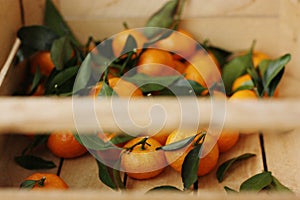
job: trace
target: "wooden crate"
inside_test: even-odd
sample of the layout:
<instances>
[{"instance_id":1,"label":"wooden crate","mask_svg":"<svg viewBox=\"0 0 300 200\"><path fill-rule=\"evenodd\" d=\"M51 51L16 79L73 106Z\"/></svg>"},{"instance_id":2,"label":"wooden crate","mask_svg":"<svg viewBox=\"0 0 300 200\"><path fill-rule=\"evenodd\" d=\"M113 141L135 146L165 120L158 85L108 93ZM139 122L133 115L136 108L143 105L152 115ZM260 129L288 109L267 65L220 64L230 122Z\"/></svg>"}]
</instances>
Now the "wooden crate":
<instances>
[{"instance_id":1,"label":"wooden crate","mask_svg":"<svg viewBox=\"0 0 300 200\"><path fill-rule=\"evenodd\" d=\"M300 18L300 2L295 0L260 0L222 1L188 0L183 15L182 27L188 30L199 39L209 38L216 45L232 50L247 49L255 38L257 42L256 49L266 52L275 57L288 52L292 54L292 60L287 67L283 80L280 86L280 99L272 101L268 100L260 102L243 102L239 104L227 103L227 118L225 126L235 128L249 128L253 130L264 130L264 147L268 169L284 184L289 187L298 195L300 194L300 176L297 172L300 168L297 152L300 141L298 119L300 115L300 105L297 100L300 93L298 86L300 79L300 42L299 22ZM12 67L12 59L19 44L16 40L16 31L23 25L41 24L42 20L44 1L28 0L0 0L1 20L0 44L3 48L0 57L0 66L3 66L0 75L0 94L6 96L0 98L0 133L4 133L0 136L0 170L2 174L0 178L0 194L4 199L13 198L20 199L24 197L30 199L46 198L53 199L99 198L100 195L107 198L148 198L140 195L154 186L168 184L182 188L180 175L168 167L161 176L154 179L143 181L128 179L127 185L134 193L122 194L111 191L98 180L96 163L93 157L88 155L72 160L66 159L62 161L46 151L41 151L42 156L50 159L60 166L60 176L70 185L71 190L67 192L48 192L46 196L42 193L28 193L17 189L21 181L33 172L15 165L13 159L29 141L25 136L13 133L20 133L30 131L48 131L53 129L53 124L57 128L74 128L72 109L72 99L22 98L6 97L12 93L24 77L24 67ZM105 38L122 30L122 22L126 21L130 27L140 27L144 25L147 18L166 1L124 0L120 1L108 0L54 0L56 4L78 38L82 41L86 41L87 37L92 35L99 39ZM233 172L222 184L218 183L215 177L215 171L199 179L199 190L198 194L209 199L220 199L225 197L224 185L237 189L241 182L247 178L263 170L262 149L258 134L243 134L238 144L230 151L222 155L219 163L242 153L249 152L257 154L256 158L249 160ZM173 99L160 99L153 101L150 106L146 100L139 101L136 111L140 108L149 108L156 103L160 103L170 110L174 106L178 106ZM208 102L199 99L199 105L204 113L209 113ZM181 198L181 196L169 194L158 194L152 198ZM258 198L298 198L296 197L276 195L266 196L262 194ZM253 199L258 197L252 194L242 194L242 196L232 196L232 198ZM169 118L170 126L175 123L174 118ZM109 107L105 107L103 111L110 113ZM58 168L48 171L57 173ZM202 120L209 121L209 116ZM108 117L104 123L112 119ZM281 133L287 129L289 133ZM190 199L198 196L190 195ZM168 117L173 113L167 112ZM107 125L107 128L116 129Z\"/></svg>"}]
</instances>

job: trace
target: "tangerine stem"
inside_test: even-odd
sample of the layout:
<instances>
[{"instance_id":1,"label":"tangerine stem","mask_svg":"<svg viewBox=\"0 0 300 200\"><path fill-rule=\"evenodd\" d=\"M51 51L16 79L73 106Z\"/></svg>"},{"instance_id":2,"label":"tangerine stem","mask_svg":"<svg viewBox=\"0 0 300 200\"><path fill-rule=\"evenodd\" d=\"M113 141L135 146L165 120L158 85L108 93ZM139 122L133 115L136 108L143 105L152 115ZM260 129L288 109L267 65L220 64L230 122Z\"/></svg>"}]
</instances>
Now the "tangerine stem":
<instances>
[{"instance_id":1,"label":"tangerine stem","mask_svg":"<svg viewBox=\"0 0 300 200\"><path fill-rule=\"evenodd\" d=\"M39 181L38 179L37 183L39 187L43 187L46 179L45 175L44 177L42 177Z\"/></svg>"}]
</instances>

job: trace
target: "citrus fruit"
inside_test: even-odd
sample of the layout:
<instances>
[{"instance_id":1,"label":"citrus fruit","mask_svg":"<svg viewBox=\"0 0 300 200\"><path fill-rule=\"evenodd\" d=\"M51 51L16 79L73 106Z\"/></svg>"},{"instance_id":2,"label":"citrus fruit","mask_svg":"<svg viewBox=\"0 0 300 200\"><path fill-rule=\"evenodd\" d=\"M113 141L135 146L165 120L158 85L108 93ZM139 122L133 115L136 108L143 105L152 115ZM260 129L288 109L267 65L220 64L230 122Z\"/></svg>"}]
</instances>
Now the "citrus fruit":
<instances>
[{"instance_id":1,"label":"citrus fruit","mask_svg":"<svg viewBox=\"0 0 300 200\"><path fill-rule=\"evenodd\" d=\"M222 131L219 138L217 142L220 154L221 153L223 153L229 150L233 147L234 147L237 142L238 142L239 136L239 132L237 131Z\"/></svg>"},{"instance_id":2,"label":"citrus fruit","mask_svg":"<svg viewBox=\"0 0 300 200\"><path fill-rule=\"evenodd\" d=\"M147 138L145 145L140 144L136 145L138 143L146 139L142 137L138 137L125 144L123 148L128 148L135 147L129 152L127 151L122 154L121 159L121 165L122 169L126 172L129 177L136 179L147 179L152 178L158 175L163 171L167 164L165 157L164 152L160 150L155 150L162 145L153 138Z\"/></svg>"},{"instance_id":3,"label":"citrus fruit","mask_svg":"<svg viewBox=\"0 0 300 200\"><path fill-rule=\"evenodd\" d=\"M186 79L195 81L204 87L208 87L212 85L218 81L220 77L220 73L219 69L214 62L207 53L206 53L202 51L197 51L197 53L191 57L188 61L189 61L189 63L184 73Z\"/></svg>"},{"instance_id":4,"label":"citrus fruit","mask_svg":"<svg viewBox=\"0 0 300 200\"><path fill-rule=\"evenodd\" d=\"M163 130L151 136L151 138L152 138L159 142L160 144L165 145L167 139L171 132L167 132Z\"/></svg>"},{"instance_id":5,"label":"citrus fruit","mask_svg":"<svg viewBox=\"0 0 300 200\"><path fill-rule=\"evenodd\" d=\"M33 56L30 60L30 69L32 74L33 74L37 71L36 70L38 66L42 75L49 76L52 71L54 68L55 67L51 59L50 52L48 51L40 51L33 55Z\"/></svg>"},{"instance_id":6,"label":"citrus fruit","mask_svg":"<svg viewBox=\"0 0 300 200\"><path fill-rule=\"evenodd\" d=\"M177 74L175 69L175 65L173 57L171 53L169 52L157 49L146 49L141 55L138 62L137 71L138 73L142 73L151 76L168 76Z\"/></svg>"},{"instance_id":7,"label":"citrus fruit","mask_svg":"<svg viewBox=\"0 0 300 200\"><path fill-rule=\"evenodd\" d=\"M144 43L147 42L147 38L140 32L136 30L132 29L127 29L129 30L125 30L115 36L112 41L112 46L114 54L116 57L120 57L123 50L125 46L127 39L129 35L133 36L137 44L137 48L139 49L143 47Z\"/></svg>"},{"instance_id":8,"label":"citrus fruit","mask_svg":"<svg viewBox=\"0 0 300 200\"><path fill-rule=\"evenodd\" d=\"M178 60L174 60L175 68L175 69L178 73L183 74L185 71L187 66L186 65L186 64Z\"/></svg>"},{"instance_id":9,"label":"citrus fruit","mask_svg":"<svg viewBox=\"0 0 300 200\"><path fill-rule=\"evenodd\" d=\"M55 155L62 158L73 158L78 157L86 153L87 149L77 141L71 131L55 131L50 134L47 143L47 145L51 152Z\"/></svg>"},{"instance_id":10,"label":"citrus fruit","mask_svg":"<svg viewBox=\"0 0 300 200\"><path fill-rule=\"evenodd\" d=\"M228 99L230 100L245 99L256 99L258 98L256 94L253 90L240 90L236 92Z\"/></svg>"},{"instance_id":11,"label":"citrus fruit","mask_svg":"<svg viewBox=\"0 0 300 200\"><path fill-rule=\"evenodd\" d=\"M218 147L211 135L206 135L205 137L203 150L201 154L206 155L200 159L200 162L198 170L198 176L202 176L207 174L214 169L217 164L219 156L219 151ZM166 158L168 162L172 168L179 172L181 172L183 163L185 158L188 153L192 148L193 143L188 146L188 147L173 151L167 151L165 152ZM166 144L170 144L179 141L196 134L197 133L185 132L176 130L171 133L167 139Z\"/></svg>"},{"instance_id":12,"label":"citrus fruit","mask_svg":"<svg viewBox=\"0 0 300 200\"><path fill-rule=\"evenodd\" d=\"M252 87L254 87L254 84L250 75L248 74L244 74L246 75L243 75L237 78L233 83L232 87L232 91L236 91L239 87L247 86Z\"/></svg>"},{"instance_id":13,"label":"citrus fruit","mask_svg":"<svg viewBox=\"0 0 300 200\"><path fill-rule=\"evenodd\" d=\"M114 91L118 96L123 97L130 97L143 96L142 91L136 86L133 83L129 82L117 77L112 78L108 79L109 85ZM102 88L103 82L99 82L96 86L93 87L90 93L92 95L96 96L98 95Z\"/></svg>"},{"instance_id":14,"label":"citrus fruit","mask_svg":"<svg viewBox=\"0 0 300 200\"><path fill-rule=\"evenodd\" d=\"M160 40L154 44L159 49L160 49L174 53L176 56L180 56L178 58L182 57L186 59L193 55L196 51L196 43L191 34L184 30L180 29L177 31L173 31L167 38Z\"/></svg>"},{"instance_id":15,"label":"citrus fruit","mask_svg":"<svg viewBox=\"0 0 300 200\"><path fill-rule=\"evenodd\" d=\"M34 173L26 178L25 180L21 185L21 187L26 184L26 181L28 184L28 181L35 181L35 182L32 188L34 190L41 190L58 189L63 190L68 189L68 185L64 182L65 181L55 174L47 173Z\"/></svg>"},{"instance_id":16,"label":"citrus fruit","mask_svg":"<svg viewBox=\"0 0 300 200\"><path fill-rule=\"evenodd\" d=\"M252 57L253 64L256 68L258 66L260 62L266 59L270 59L270 56L262 52L256 51L254 51Z\"/></svg>"}]
</instances>

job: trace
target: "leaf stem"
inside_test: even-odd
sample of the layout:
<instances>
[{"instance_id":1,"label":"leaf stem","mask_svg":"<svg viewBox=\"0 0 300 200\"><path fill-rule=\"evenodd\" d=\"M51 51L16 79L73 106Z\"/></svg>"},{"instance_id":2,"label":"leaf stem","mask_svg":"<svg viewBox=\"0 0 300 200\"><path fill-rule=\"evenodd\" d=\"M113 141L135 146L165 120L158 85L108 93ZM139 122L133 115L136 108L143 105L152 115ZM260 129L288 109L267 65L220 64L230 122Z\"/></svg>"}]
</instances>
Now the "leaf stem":
<instances>
[{"instance_id":1,"label":"leaf stem","mask_svg":"<svg viewBox=\"0 0 300 200\"><path fill-rule=\"evenodd\" d=\"M43 177L39 180L38 179L37 183L39 187L44 187L45 182L46 178L45 176Z\"/></svg>"},{"instance_id":2,"label":"leaf stem","mask_svg":"<svg viewBox=\"0 0 300 200\"><path fill-rule=\"evenodd\" d=\"M145 145L152 146L148 143L147 142L147 141L149 137L147 137L149 136L145 137L140 141L130 147L126 148L126 151L131 152L136 146L141 145L142 145L141 148L143 150L147 149L145 147Z\"/></svg>"}]
</instances>

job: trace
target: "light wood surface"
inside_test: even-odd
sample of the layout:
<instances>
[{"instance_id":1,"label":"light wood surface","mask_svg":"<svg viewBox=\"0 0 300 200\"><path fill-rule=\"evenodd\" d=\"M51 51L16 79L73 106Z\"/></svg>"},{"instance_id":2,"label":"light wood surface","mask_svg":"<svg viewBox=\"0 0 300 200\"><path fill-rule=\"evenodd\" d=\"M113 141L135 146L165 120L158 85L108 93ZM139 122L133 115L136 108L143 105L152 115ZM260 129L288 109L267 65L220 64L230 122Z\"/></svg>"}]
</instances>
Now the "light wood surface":
<instances>
[{"instance_id":1,"label":"light wood surface","mask_svg":"<svg viewBox=\"0 0 300 200\"><path fill-rule=\"evenodd\" d=\"M111 99L104 99L97 101L90 97L82 98L55 98L43 97L39 98L3 97L0 100L0 110L6 114L0 116L0 132L26 132L30 131L37 132L45 132L53 130L70 129L78 129L80 133L97 130L101 127L104 131L113 132L123 130L133 133L147 132L147 130L156 130L155 128L161 128L167 130L171 130L175 128L180 124L183 129L189 129L193 121L199 122L199 127L207 127L212 122L217 124L226 129L237 129L246 132L266 129L286 131L299 127L300 106L298 100L289 99L285 100L243 101L219 102L214 105L209 99L198 98L183 98L179 101L178 99L169 97L153 98L131 99L128 103L128 99L115 98ZM210 121L213 113L215 117L219 117L220 121ZM218 115L215 114L216 110L210 109L219 104ZM190 113L182 118L182 112ZM222 119L224 119L224 126L222 126Z\"/></svg>"},{"instance_id":2,"label":"light wood surface","mask_svg":"<svg viewBox=\"0 0 300 200\"><path fill-rule=\"evenodd\" d=\"M252 102L236 102L226 104L226 119L225 128L254 130L264 129L265 147L268 167L279 180L294 191L298 195L300 195L300 186L298 150L300 129L299 125L300 107L298 99L300 95L299 85L300 81L300 2L296 0L243 0L239 1L231 0L227 1L215 0L208 2L204 0L195 1L189 0L183 13L183 19L181 27L190 31L198 40L209 39L216 45L234 51L248 48L255 38L257 41L256 50L264 51L272 56L277 57L288 52L292 54L292 60L287 67L280 88L280 96L285 98L274 101ZM56 4L76 35L84 43L90 34L99 40L123 30L122 22L127 21L130 27L142 27L151 13L157 10L166 0L162 1L156 0L146 2L138 0L105 0L101 1L95 0L82 1L78 0L54 0ZM160 184L173 184L180 187L180 176L171 169L167 169L163 175L164 179L155 179L151 181L139 181L128 179L129 188L140 193L117 193L106 190L105 186L98 181L96 163L91 156L87 155L73 160L65 160L60 174L73 189L67 192L31 193L6 188L0 190L1 199L81 199L85 198L92 199L106 198L111 199L139 199L148 198L143 195L147 188ZM75 129L73 104L72 99L44 98L12 98L0 97L0 133L19 133L31 131L47 131L55 129ZM299 196L263 195L251 194L239 196L226 196L221 186L225 185L237 189L239 184L248 177L262 170L261 150L257 134L248 134L242 136L237 146L229 152L221 156L220 162L244 152L256 153L257 157L250 159L238 168L221 184L216 183L213 173L200 179L199 184L201 199L299 199ZM0 135L0 171L5 172L0 181L0 187L17 187L22 179L33 172L18 168L13 161L13 157L18 154L28 141L24 136L16 135ZM15 0L6 1L0 0L1 15L0 20L0 45L2 49L0 57L0 67L4 63L15 40L15 34L21 23L19 1ZM180 107L175 99L142 99L130 104L130 110L135 119L144 126L149 120L149 116L144 115L155 105L160 104L164 109L167 119L165 128L170 129L179 123ZM109 101L95 102L95 114L105 130L115 131L120 129L114 121L114 113L127 113L117 105L113 110ZM23 0L25 25L40 24L42 20L44 1ZM97 123L89 118L91 99L83 99L79 104L79 112L82 119L80 129L88 132L98 127ZM5 87L1 89L1 95L10 95L18 85L13 79L23 79L14 77L23 73L19 68L11 68L4 74L8 77L3 81ZM200 125L205 126L209 123L211 111L209 101L200 99L196 101L201 113ZM161 194L151 196L151 199L182 199L182 195ZM45 151L42 155L54 160L57 164L59 159ZM193 115L189 115L184 121L188 124ZM190 195L189 198L199 199L199 196ZM131 125L126 129L135 130ZM157 122L152 126L160 126ZM117 104L122 105L121 99ZM94 190L80 190L85 188Z\"/></svg>"},{"instance_id":3,"label":"light wood surface","mask_svg":"<svg viewBox=\"0 0 300 200\"><path fill-rule=\"evenodd\" d=\"M1 49L0 58L0 69L1 69L7 58L15 40L17 31L21 26L21 20L20 7L19 0L9 0L11 1L4 0L0 0L0 11L1 9L0 16L0 45Z\"/></svg>"}]
</instances>

